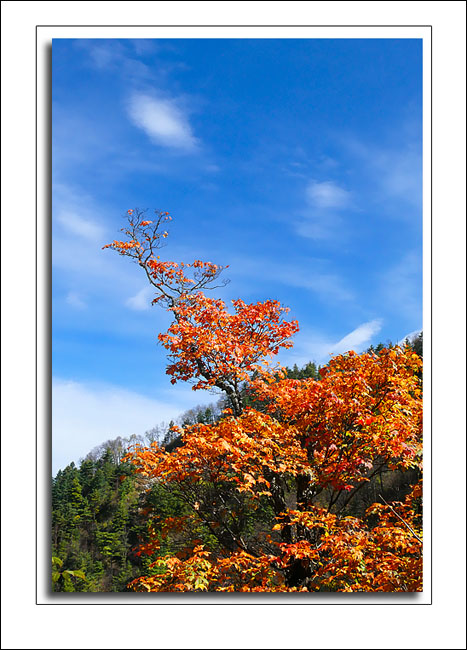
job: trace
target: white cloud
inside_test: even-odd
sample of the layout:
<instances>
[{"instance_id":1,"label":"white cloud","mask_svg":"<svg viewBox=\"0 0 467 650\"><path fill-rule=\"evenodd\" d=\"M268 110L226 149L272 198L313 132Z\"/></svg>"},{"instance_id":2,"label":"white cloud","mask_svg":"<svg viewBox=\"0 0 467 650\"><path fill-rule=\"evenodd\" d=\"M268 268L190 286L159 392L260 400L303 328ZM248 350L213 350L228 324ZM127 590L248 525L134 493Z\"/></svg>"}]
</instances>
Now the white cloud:
<instances>
[{"instance_id":1,"label":"white cloud","mask_svg":"<svg viewBox=\"0 0 467 650\"><path fill-rule=\"evenodd\" d=\"M151 301L154 295L154 289L151 285L147 287L145 287L133 296L127 299L125 303L130 309L137 311L144 311L150 309L151 305Z\"/></svg>"},{"instance_id":2,"label":"white cloud","mask_svg":"<svg viewBox=\"0 0 467 650\"><path fill-rule=\"evenodd\" d=\"M331 356L345 353L352 349L356 352L361 352L370 345L373 338L380 332L382 325L382 319L374 319L374 320L363 323L342 338L336 342L331 341L320 333L315 331L301 331L296 335L294 347L289 351L282 353L280 359L281 363L291 366L296 363L299 367L310 361L313 361L319 364L325 364L329 361Z\"/></svg>"},{"instance_id":3,"label":"white cloud","mask_svg":"<svg viewBox=\"0 0 467 650\"><path fill-rule=\"evenodd\" d=\"M306 206L303 211L301 218L296 221L295 226L296 231L300 236L316 240L340 240L346 233L345 223L339 212L344 209L353 208L351 192L341 187L333 181L326 181L320 182L313 180L307 184L305 191Z\"/></svg>"},{"instance_id":4,"label":"white cloud","mask_svg":"<svg viewBox=\"0 0 467 650\"><path fill-rule=\"evenodd\" d=\"M350 192L340 187L332 181L318 182L313 180L308 185L306 189L307 202L313 207L324 209L328 209L343 208L349 205L350 199Z\"/></svg>"},{"instance_id":5,"label":"white cloud","mask_svg":"<svg viewBox=\"0 0 467 650\"><path fill-rule=\"evenodd\" d=\"M83 218L72 211L66 210L59 210L56 216L57 221L69 232L74 235L93 241L100 240L103 238L104 234L103 228L91 220Z\"/></svg>"},{"instance_id":6,"label":"white cloud","mask_svg":"<svg viewBox=\"0 0 467 650\"><path fill-rule=\"evenodd\" d=\"M382 319L376 319L371 321L364 323L345 336L339 341L333 345L333 349L329 352L333 354L340 354L350 350L361 351L381 329L382 325Z\"/></svg>"},{"instance_id":7,"label":"white cloud","mask_svg":"<svg viewBox=\"0 0 467 650\"><path fill-rule=\"evenodd\" d=\"M205 392L201 395L182 386L180 391L177 385L161 392L161 399L151 398L113 384L90 384L54 377L52 387L52 466L53 474L74 460L75 464L97 445L119 436L126 437L133 434L142 434L160 422L174 420L183 412L199 403L212 402L213 398Z\"/></svg>"},{"instance_id":8,"label":"white cloud","mask_svg":"<svg viewBox=\"0 0 467 650\"><path fill-rule=\"evenodd\" d=\"M136 126L141 129L157 144L167 147L185 150L191 150L195 148L198 142L192 133L192 129L186 116L179 106L173 100L163 99L158 99L146 94L136 93L131 96L128 106L129 117Z\"/></svg>"},{"instance_id":9,"label":"white cloud","mask_svg":"<svg viewBox=\"0 0 467 650\"><path fill-rule=\"evenodd\" d=\"M53 202L52 259L54 271L63 283L68 283L69 301L76 303L76 296L82 297L86 294L88 301L99 292L101 296L100 300L110 295L121 294L120 305L126 291L126 296L136 293L136 289L142 280L139 270L133 265L124 264L111 250L102 250L103 246L119 236L114 224L111 230L106 225L112 217L107 208L95 202L94 198L64 184L54 184ZM98 223L94 218L95 214L100 218Z\"/></svg>"}]
</instances>

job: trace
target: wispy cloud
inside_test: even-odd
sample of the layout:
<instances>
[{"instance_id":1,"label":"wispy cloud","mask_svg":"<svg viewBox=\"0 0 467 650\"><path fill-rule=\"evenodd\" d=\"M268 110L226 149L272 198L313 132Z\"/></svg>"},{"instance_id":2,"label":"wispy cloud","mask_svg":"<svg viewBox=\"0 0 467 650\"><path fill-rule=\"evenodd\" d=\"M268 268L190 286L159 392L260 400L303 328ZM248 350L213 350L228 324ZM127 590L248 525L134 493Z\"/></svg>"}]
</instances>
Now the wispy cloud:
<instances>
[{"instance_id":1,"label":"wispy cloud","mask_svg":"<svg viewBox=\"0 0 467 650\"><path fill-rule=\"evenodd\" d=\"M81 46L86 46L86 49L93 64L99 69L106 69L115 64L116 61L122 58L124 49L122 45L117 42L113 43L104 40L100 40L93 43L89 41L81 41Z\"/></svg>"},{"instance_id":2,"label":"wispy cloud","mask_svg":"<svg viewBox=\"0 0 467 650\"><path fill-rule=\"evenodd\" d=\"M346 287L342 278L337 273L329 273L321 271L317 268L313 268L313 262L311 262L304 268L289 268L285 267L279 271L278 280L292 286L305 288L325 299L332 302L336 301L349 301L354 299L354 294L350 289Z\"/></svg>"},{"instance_id":3,"label":"wispy cloud","mask_svg":"<svg viewBox=\"0 0 467 650\"><path fill-rule=\"evenodd\" d=\"M301 219L296 222L295 227L296 233L302 237L318 241L329 240L339 240L344 233L343 220L340 215L333 213L324 213L310 212L303 215Z\"/></svg>"},{"instance_id":4,"label":"wispy cloud","mask_svg":"<svg viewBox=\"0 0 467 650\"><path fill-rule=\"evenodd\" d=\"M349 212L367 212L373 225L379 218L410 222L415 225L419 223L414 217L421 216L422 200L422 156L419 127L407 128L407 139L399 146L378 146L372 143L368 144L353 135L337 134L334 139L341 149L342 159L339 166L341 174L345 174L345 183L336 176L338 169L315 163L313 167L313 177L304 187L304 204L295 221L295 231L299 236L317 241L341 243L353 236L362 225L361 220L351 221L348 217ZM399 128L404 131L404 124Z\"/></svg>"},{"instance_id":5,"label":"wispy cloud","mask_svg":"<svg viewBox=\"0 0 467 650\"><path fill-rule=\"evenodd\" d=\"M292 365L295 363L299 366L311 361L321 364L327 363L331 356L345 353L351 350L358 352L362 352L365 348L369 346L374 338L381 330L383 321L379 318L363 323L337 341L330 340L328 337L319 332L313 331L302 331L297 335L294 347L289 351L283 354L281 362L287 365Z\"/></svg>"},{"instance_id":6,"label":"wispy cloud","mask_svg":"<svg viewBox=\"0 0 467 650\"><path fill-rule=\"evenodd\" d=\"M390 308L396 311L408 321L408 327L412 322L414 327L422 322L422 264L421 255L415 251L409 251L391 268L381 275L380 282L381 284L380 295L384 296L385 304Z\"/></svg>"},{"instance_id":7,"label":"wispy cloud","mask_svg":"<svg viewBox=\"0 0 467 650\"><path fill-rule=\"evenodd\" d=\"M141 39L129 40L125 42L114 39L80 39L74 42L76 47L87 52L91 66L101 71L107 71L118 72L125 80L125 82L136 83L143 81L147 82L154 79L154 74L150 67L136 57L151 53L151 43L145 39Z\"/></svg>"},{"instance_id":8,"label":"wispy cloud","mask_svg":"<svg viewBox=\"0 0 467 650\"><path fill-rule=\"evenodd\" d=\"M87 240L96 240L100 241L105 235L106 230L102 216L102 209L96 203L93 197L87 193L70 184L66 183L54 182L53 187L53 216L54 224L59 224L62 230L69 234L74 235ZM99 214L99 220L95 217Z\"/></svg>"},{"instance_id":9,"label":"wispy cloud","mask_svg":"<svg viewBox=\"0 0 467 650\"><path fill-rule=\"evenodd\" d=\"M132 296L125 301L126 306L133 310L138 311L145 311L151 308L151 300L154 295L154 289L151 285L143 288L133 296Z\"/></svg>"},{"instance_id":10,"label":"wispy cloud","mask_svg":"<svg viewBox=\"0 0 467 650\"><path fill-rule=\"evenodd\" d=\"M381 182L386 194L393 198L402 199L413 206L421 208L422 200L422 163L421 152L415 152L409 150L398 155L380 155L380 159L376 161L376 167L381 170Z\"/></svg>"},{"instance_id":11,"label":"wispy cloud","mask_svg":"<svg viewBox=\"0 0 467 650\"><path fill-rule=\"evenodd\" d=\"M70 291L66 297L66 303L76 309L81 310L86 309L87 305L83 298L78 293L74 291Z\"/></svg>"},{"instance_id":12,"label":"wispy cloud","mask_svg":"<svg viewBox=\"0 0 467 650\"><path fill-rule=\"evenodd\" d=\"M102 241L104 234L104 229L94 221L83 217L69 210L58 210L56 214L57 221L70 233L91 241Z\"/></svg>"},{"instance_id":13,"label":"wispy cloud","mask_svg":"<svg viewBox=\"0 0 467 650\"><path fill-rule=\"evenodd\" d=\"M128 104L128 114L134 125L143 130L154 143L166 147L187 151L191 151L197 147L198 141L194 135L187 116L175 100L169 99L156 98L148 94L140 93L134 93L131 97Z\"/></svg>"},{"instance_id":14,"label":"wispy cloud","mask_svg":"<svg viewBox=\"0 0 467 650\"><path fill-rule=\"evenodd\" d=\"M296 231L300 236L316 240L339 240L345 233L344 220L341 212L352 208L353 197L351 192L332 180L321 181L311 180L306 186L304 194L305 206L302 210L300 218L295 223Z\"/></svg>"},{"instance_id":15,"label":"wispy cloud","mask_svg":"<svg viewBox=\"0 0 467 650\"><path fill-rule=\"evenodd\" d=\"M340 144L358 166L362 177L367 179L368 185L371 190L368 194L369 198L376 203L382 204L396 200L405 203L408 207L421 209L422 203L422 148L416 134L408 135L406 144L398 149L385 148L367 144L353 137L343 137ZM398 218L404 218L404 212L391 211Z\"/></svg>"},{"instance_id":16,"label":"wispy cloud","mask_svg":"<svg viewBox=\"0 0 467 650\"><path fill-rule=\"evenodd\" d=\"M275 264L269 260L258 257L235 256L230 258L229 278L235 278L235 288L247 278L248 286L252 287L256 281L263 286L265 277L277 283L290 287L305 289L317 295L324 301L333 303L350 301L355 299L354 291L348 286L344 278L333 270L327 260L305 256L294 263L286 262Z\"/></svg>"},{"instance_id":17,"label":"wispy cloud","mask_svg":"<svg viewBox=\"0 0 467 650\"><path fill-rule=\"evenodd\" d=\"M159 46L155 40L151 39L140 38L138 39L130 39L131 44L133 47L137 55L152 55L157 51Z\"/></svg>"},{"instance_id":18,"label":"wispy cloud","mask_svg":"<svg viewBox=\"0 0 467 650\"><path fill-rule=\"evenodd\" d=\"M306 197L311 207L324 209L337 208L343 208L349 205L351 196L350 192L339 186L335 182L331 181L317 182L319 181L312 180L308 185L306 189Z\"/></svg>"},{"instance_id":19,"label":"wispy cloud","mask_svg":"<svg viewBox=\"0 0 467 650\"><path fill-rule=\"evenodd\" d=\"M53 222L52 259L54 267L61 269L62 278L72 274L79 276L81 289L85 283L96 283L96 279L100 277L106 262L106 257L101 249L111 238L105 225L105 210L98 206L92 197L68 185L55 183L53 190ZM99 215L99 223L95 215ZM76 285L69 288L74 290Z\"/></svg>"},{"instance_id":20,"label":"wispy cloud","mask_svg":"<svg viewBox=\"0 0 467 650\"><path fill-rule=\"evenodd\" d=\"M116 73L124 81L126 86L130 85L134 87L149 83L155 83L159 85L170 79L171 75L175 72L189 69L189 65L184 61L179 60L178 48L173 42L150 39L77 39L74 43L76 47L88 55L87 63L99 71Z\"/></svg>"},{"instance_id":21,"label":"wispy cloud","mask_svg":"<svg viewBox=\"0 0 467 650\"><path fill-rule=\"evenodd\" d=\"M55 275L60 281L64 308L78 310L85 316L84 307L90 307L87 311L95 314L95 310L102 309L104 304L115 301L121 305L127 297L135 294L140 278L136 268L122 264L120 259L107 250L101 249L116 236L115 225L112 229L106 225L111 216L105 206L97 203L93 197L69 186L57 183L54 187L53 206L52 260Z\"/></svg>"},{"instance_id":22,"label":"wispy cloud","mask_svg":"<svg viewBox=\"0 0 467 650\"><path fill-rule=\"evenodd\" d=\"M382 324L382 319L375 319L373 320L362 324L341 339L333 345L333 349L329 352L332 354L340 354L350 350L361 351L362 347L369 343L374 336L381 330Z\"/></svg>"}]
</instances>

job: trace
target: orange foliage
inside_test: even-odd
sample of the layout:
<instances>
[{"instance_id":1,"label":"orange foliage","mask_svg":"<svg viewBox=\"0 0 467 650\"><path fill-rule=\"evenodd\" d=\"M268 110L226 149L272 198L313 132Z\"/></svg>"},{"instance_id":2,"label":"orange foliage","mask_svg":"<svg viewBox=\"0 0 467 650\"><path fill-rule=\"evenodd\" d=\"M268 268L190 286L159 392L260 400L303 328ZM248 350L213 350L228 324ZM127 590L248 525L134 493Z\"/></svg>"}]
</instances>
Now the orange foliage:
<instances>
[{"instance_id":1,"label":"orange foliage","mask_svg":"<svg viewBox=\"0 0 467 650\"><path fill-rule=\"evenodd\" d=\"M159 334L159 340L169 352L169 358L174 362L166 368L173 384L178 380L194 380L194 389L217 387L226 393L235 415L240 415L242 410L241 389L240 383L247 379L282 348L291 347L290 337L298 331L298 322L284 322L282 317L288 310L275 301L269 300L255 304L247 304L240 300L232 301L234 313L229 313L223 301L207 298L203 291L225 285L227 281L216 282L225 267L195 259L193 263L162 261L156 253L164 244L162 240L168 236L168 232L159 230L170 218L167 212L156 212L155 220L147 220L141 210L128 210L128 226L122 229L127 241L115 241L103 247L112 249L124 256L131 258L144 269L148 280L157 291L153 302L165 305L175 318L166 334Z\"/></svg>"},{"instance_id":2,"label":"orange foliage","mask_svg":"<svg viewBox=\"0 0 467 650\"><path fill-rule=\"evenodd\" d=\"M159 339L169 352L169 356L174 362L166 372L172 376L172 384L180 379L185 381L192 378L198 379L194 389L214 387L227 380L236 387L243 380L247 380L265 358L277 354L280 347L291 347L290 337L298 330L298 323L294 321L289 323L281 320L281 315L289 310L280 306L278 302L269 300L262 303L247 304L240 300L232 301L235 313L231 314L227 311L223 301L210 299L200 292L185 297L170 308L176 318L166 334L160 334Z\"/></svg>"},{"instance_id":3,"label":"orange foliage","mask_svg":"<svg viewBox=\"0 0 467 650\"><path fill-rule=\"evenodd\" d=\"M206 575L209 590L321 591L420 591L422 586L421 521L413 502L422 496L418 486L404 504L374 504L363 518L348 516L346 508L361 487L384 467L394 469L421 468L421 396L416 372L420 367L420 360L409 349L384 350L380 356L353 354L333 359L321 381L281 379L272 383L256 380L253 384L255 391L270 400L269 409L275 416L247 408L238 418L229 415L214 425L196 425L182 431L183 445L171 454L154 445L129 456L139 473L174 486L192 502L194 512L230 549L230 554L208 559L211 565ZM265 500L272 504L275 515L268 538L246 541L241 532L245 509L255 510ZM296 480L295 508L287 507L283 484L288 480ZM242 496L237 507L220 508L227 487ZM226 569L239 555L248 569L227 578ZM173 586L172 565L164 565L166 573L158 575L158 584L163 585L163 574ZM315 502L325 490L329 491L328 508L317 507ZM133 582L133 587L146 588L146 577ZM176 563L177 571L185 565Z\"/></svg>"},{"instance_id":4,"label":"orange foliage","mask_svg":"<svg viewBox=\"0 0 467 650\"><path fill-rule=\"evenodd\" d=\"M148 574L130 583L134 591L421 591L422 583L421 482L417 483L402 502L387 503L382 497L363 513L351 511L357 497L370 482L390 471L422 473L422 421L421 360L409 347L385 349L379 355L347 353L331 360L319 379L289 380L284 373L265 369L264 359L291 345L290 338L298 329L298 324L281 319L285 309L272 300L251 305L239 300L233 301L234 314L227 311L225 304L202 293L219 275L223 268L197 260L191 264L161 262L153 253L167 233L158 230L168 213L159 213L155 222L145 219L140 211L129 211L128 242L114 242L108 246L138 261L156 290L155 302L162 301L175 318L167 333L158 335L172 360L167 370L173 381L193 379L195 389L216 387L224 391L233 405L215 425L198 424L179 431L183 444L169 454L155 443L151 447L135 449L127 458L140 474L173 490L192 511L186 519L167 518L161 528L163 536L194 530L197 524L212 540L210 547L196 539L186 539L184 553L158 557L160 548L158 536L141 546L140 552L155 557ZM261 410L243 407L241 390L246 386ZM251 513L263 517L261 530L251 530Z\"/></svg>"}]
</instances>

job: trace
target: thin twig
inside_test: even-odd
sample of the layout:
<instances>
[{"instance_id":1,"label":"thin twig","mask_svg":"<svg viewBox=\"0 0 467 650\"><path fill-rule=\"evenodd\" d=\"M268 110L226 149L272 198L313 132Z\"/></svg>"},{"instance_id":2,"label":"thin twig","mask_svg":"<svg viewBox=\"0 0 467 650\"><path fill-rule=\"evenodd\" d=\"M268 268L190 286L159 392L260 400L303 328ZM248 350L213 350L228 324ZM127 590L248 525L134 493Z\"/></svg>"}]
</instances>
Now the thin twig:
<instances>
[{"instance_id":1,"label":"thin twig","mask_svg":"<svg viewBox=\"0 0 467 650\"><path fill-rule=\"evenodd\" d=\"M397 513L391 505L387 503L385 499L380 495L379 496L382 500L389 508L393 513L407 528L416 539L421 543L423 543L422 539L418 536L409 524Z\"/></svg>"}]
</instances>

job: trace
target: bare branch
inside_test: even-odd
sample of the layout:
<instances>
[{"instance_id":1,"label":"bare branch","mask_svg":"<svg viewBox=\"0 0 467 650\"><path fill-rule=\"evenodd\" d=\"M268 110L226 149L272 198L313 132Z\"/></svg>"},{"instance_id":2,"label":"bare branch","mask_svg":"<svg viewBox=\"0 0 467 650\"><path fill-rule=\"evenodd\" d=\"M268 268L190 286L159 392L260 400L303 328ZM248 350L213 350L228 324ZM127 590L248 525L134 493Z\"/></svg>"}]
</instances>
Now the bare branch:
<instances>
[{"instance_id":1,"label":"bare branch","mask_svg":"<svg viewBox=\"0 0 467 650\"><path fill-rule=\"evenodd\" d=\"M395 510L380 494L379 496L384 503L391 511L406 527L417 540L421 543L423 543L422 539L417 535L413 529Z\"/></svg>"}]
</instances>

